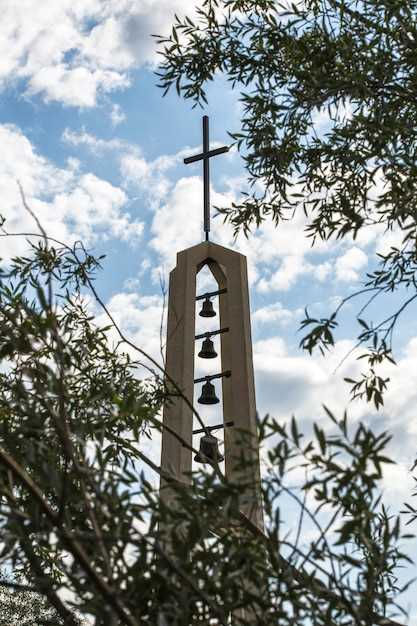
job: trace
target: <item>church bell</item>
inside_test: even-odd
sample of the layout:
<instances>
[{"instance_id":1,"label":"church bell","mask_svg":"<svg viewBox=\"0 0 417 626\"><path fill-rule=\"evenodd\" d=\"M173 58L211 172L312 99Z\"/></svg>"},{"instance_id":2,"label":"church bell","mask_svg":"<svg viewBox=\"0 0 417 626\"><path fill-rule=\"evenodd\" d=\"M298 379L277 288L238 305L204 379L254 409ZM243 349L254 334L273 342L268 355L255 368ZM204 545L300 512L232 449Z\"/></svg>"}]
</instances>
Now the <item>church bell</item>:
<instances>
[{"instance_id":1,"label":"church bell","mask_svg":"<svg viewBox=\"0 0 417 626\"><path fill-rule=\"evenodd\" d=\"M202 308L199 314L202 317L207 317L207 318L216 316L216 312L214 311L213 304L210 299L206 297L203 302Z\"/></svg>"},{"instance_id":2,"label":"church bell","mask_svg":"<svg viewBox=\"0 0 417 626\"><path fill-rule=\"evenodd\" d=\"M224 458L221 454L218 447L218 440L214 435L208 434L201 437L200 441L200 445L199 452L195 455L194 460L199 463L211 463L216 462L218 463L224 460Z\"/></svg>"},{"instance_id":3,"label":"church bell","mask_svg":"<svg viewBox=\"0 0 417 626\"><path fill-rule=\"evenodd\" d=\"M201 395L198 399L199 404L203 404L210 405L219 403L219 398L216 396L215 387L209 380L203 386Z\"/></svg>"},{"instance_id":4,"label":"church bell","mask_svg":"<svg viewBox=\"0 0 417 626\"><path fill-rule=\"evenodd\" d=\"M213 342L212 341L208 336L207 338L205 338L202 344L202 347L198 355L201 358L210 359L215 358L218 356L216 351L215 351Z\"/></svg>"}]
</instances>

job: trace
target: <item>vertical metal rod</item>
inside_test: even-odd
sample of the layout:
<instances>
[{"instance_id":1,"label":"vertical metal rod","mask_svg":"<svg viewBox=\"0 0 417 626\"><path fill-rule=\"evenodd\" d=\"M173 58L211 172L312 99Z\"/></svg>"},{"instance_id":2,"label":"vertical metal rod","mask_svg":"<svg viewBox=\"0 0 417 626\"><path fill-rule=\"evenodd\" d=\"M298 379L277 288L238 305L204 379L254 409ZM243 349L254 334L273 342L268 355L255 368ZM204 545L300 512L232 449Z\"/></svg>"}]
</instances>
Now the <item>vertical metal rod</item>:
<instances>
[{"instance_id":1,"label":"vertical metal rod","mask_svg":"<svg viewBox=\"0 0 417 626\"><path fill-rule=\"evenodd\" d=\"M206 241L209 241L210 223L210 193L209 184L210 186L209 177L209 119L206 114L203 118L203 152L204 156L203 160L204 190L204 228Z\"/></svg>"}]
</instances>

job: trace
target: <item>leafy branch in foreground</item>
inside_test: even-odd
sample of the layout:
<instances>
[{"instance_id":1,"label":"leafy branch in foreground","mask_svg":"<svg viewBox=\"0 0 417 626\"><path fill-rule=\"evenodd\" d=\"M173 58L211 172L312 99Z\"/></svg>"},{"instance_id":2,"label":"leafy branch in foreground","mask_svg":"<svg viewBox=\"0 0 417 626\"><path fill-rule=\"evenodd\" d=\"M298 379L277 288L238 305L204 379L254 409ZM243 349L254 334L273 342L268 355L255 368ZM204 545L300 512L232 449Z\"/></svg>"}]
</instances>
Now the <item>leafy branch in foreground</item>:
<instances>
[{"instance_id":1,"label":"leafy branch in foreground","mask_svg":"<svg viewBox=\"0 0 417 626\"><path fill-rule=\"evenodd\" d=\"M52 608L41 594L27 585L21 584L12 579L12 577L4 573L0 575L0 605L1 609L0 618L0 626L60 626L64 624L58 613ZM83 626L80 621L78 626Z\"/></svg>"},{"instance_id":2,"label":"leafy branch in foreground","mask_svg":"<svg viewBox=\"0 0 417 626\"><path fill-rule=\"evenodd\" d=\"M367 299L356 316L360 329L353 351L363 345L367 345L367 351L361 354L358 359L367 361L368 367L359 380L344 378L351 386L352 398L365 398L368 402L373 401L377 410L383 403L383 394L390 379L377 374L377 366L387 362L396 365L393 355L393 335L401 316L417 299L416 264L410 260L414 253L408 249L415 246L414 234L409 233L404 237L402 250L393 246L386 255L380 254L380 269L368 274L368 280L362 289L342 299L329 318L316 319L311 317L305 308L305 316L300 325L300 329L312 328L300 341L300 346L311 354L317 348L322 354L334 345L334 331L338 325L337 316L347 302L366 294ZM407 297L395 311L376 323L368 323L362 316L368 307L384 294L393 292L401 288L407 293ZM407 263L399 262L405 258L409 259Z\"/></svg>"},{"instance_id":3,"label":"leafy branch in foreground","mask_svg":"<svg viewBox=\"0 0 417 626\"><path fill-rule=\"evenodd\" d=\"M414 202L417 181L414 153L417 114L413 56L415 51L416 9L414 3L367 0L359 10L354 0L311 0L293 3L270 0L205 0L196 9L196 19L176 17L170 36L158 36L162 60L158 74L164 94L174 86L180 95L198 104L206 101L205 87L219 73L223 74L233 88L239 89L242 106L241 131L231 134L242 153L251 184L260 182L264 192L251 194L241 203L223 211L237 229L247 229L268 217L278 222L300 204L310 219L309 233L312 238L355 236L363 228L383 223L389 228L415 224ZM319 113L327 114L326 132L317 132L315 121Z\"/></svg>"},{"instance_id":4,"label":"leafy branch in foreground","mask_svg":"<svg viewBox=\"0 0 417 626\"><path fill-rule=\"evenodd\" d=\"M47 608L56 612L65 625L78 626L78 618L93 620L96 626L174 624L180 626L205 623L227 624L232 613L236 624L342 626L397 625L390 616L398 610L398 597L403 587L396 578L397 567L409 559L399 548L405 539L397 517L390 518L382 507L379 489L388 435L377 435L361 424L349 435L346 417L339 421L329 412L333 430L328 433L316 425L314 438L306 443L294 419L289 430L269 417L259 422L261 441L265 448L265 473L262 485L266 515L265 534L239 513L240 486L229 483L218 468L196 471L191 489L172 484L179 506L167 509L159 500L155 477L161 471L149 456L143 443L161 427L158 413L167 388L156 378L142 380L138 375L142 365L109 340L108 327L98 328L83 299L85 286L89 287L99 262L89 255L74 263L73 250L44 239L30 246L30 254L2 265L0 279L0 524L3 541L0 564L45 598ZM85 249L77 244L77 255Z\"/></svg>"},{"instance_id":5,"label":"leafy branch in foreground","mask_svg":"<svg viewBox=\"0 0 417 626\"><path fill-rule=\"evenodd\" d=\"M293 2L269 0L203 0L196 9L196 19L176 17L171 33L158 39L161 62L158 73L159 85L165 92L175 87L179 95L198 104L206 103L206 86L220 74L240 93L241 112L240 129L230 134L242 157L248 176L248 189L243 190L240 201L218 211L233 225L236 234L242 230L245 235L269 218L279 227L301 210L306 216L306 233L313 245L318 241L354 239L365 231L403 234L402 245L381 256L381 266L368 278L375 295L405 290L404 302L392 316L358 336L358 345L371 341L371 347L366 355L369 367L360 379L353 382L353 397L364 397L378 408L382 403L387 381L374 370L379 361L392 359L392 333L400 314L416 298L417 240L416 216L417 176L415 149L417 138L417 88L415 70L417 7L415 1L367 0L359 4L354 0L306 0ZM317 324L301 343L310 353L315 345L324 350L332 345L335 318L331 317Z\"/></svg>"}]
</instances>

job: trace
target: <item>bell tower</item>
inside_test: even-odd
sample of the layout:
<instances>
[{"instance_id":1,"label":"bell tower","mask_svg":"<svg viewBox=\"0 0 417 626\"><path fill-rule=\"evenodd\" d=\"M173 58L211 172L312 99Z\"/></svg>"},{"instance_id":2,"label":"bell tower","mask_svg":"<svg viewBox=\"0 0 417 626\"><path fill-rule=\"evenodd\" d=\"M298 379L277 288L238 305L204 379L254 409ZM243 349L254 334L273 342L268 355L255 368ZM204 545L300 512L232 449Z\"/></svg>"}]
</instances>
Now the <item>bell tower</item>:
<instances>
[{"instance_id":1,"label":"bell tower","mask_svg":"<svg viewBox=\"0 0 417 626\"><path fill-rule=\"evenodd\" d=\"M198 403L203 406L220 403L216 391L221 383L223 420L220 427L224 429L224 457L226 478L231 482L245 485L240 504L241 512L263 531L263 514L260 484L259 450L257 431L249 299L246 258L242 254L209 241L210 224L209 177L209 158L228 151L227 147L209 150L208 117L203 116L203 153L184 159L185 164L203 159L204 171L204 221L205 241L178 253L176 267L170 272L166 356L166 373L182 392L184 397L174 396L164 405L163 418L161 464L162 473L185 485L190 484L193 454L190 448L193 444L193 435L203 432L200 442L200 450L194 461L208 464L224 460L218 449L218 440L214 433L219 426L205 426L193 432L193 413L192 408L195 386L199 389ZM196 294L198 272L206 265L217 283L217 290ZM196 349L200 359L209 359L217 365L216 373L195 378L194 363ZM217 329L199 333L199 317L218 321ZM161 499L170 500L169 482L162 478L160 488ZM212 337L220 338L220 355L216 353ZM218 315L214 308L212 300L218 296ZM202 305L196 320L196 302ZM204 410L199 412L204 422ZM173 433L177 433L181 439L176 438Z\"/></svg>"}]
</instances>

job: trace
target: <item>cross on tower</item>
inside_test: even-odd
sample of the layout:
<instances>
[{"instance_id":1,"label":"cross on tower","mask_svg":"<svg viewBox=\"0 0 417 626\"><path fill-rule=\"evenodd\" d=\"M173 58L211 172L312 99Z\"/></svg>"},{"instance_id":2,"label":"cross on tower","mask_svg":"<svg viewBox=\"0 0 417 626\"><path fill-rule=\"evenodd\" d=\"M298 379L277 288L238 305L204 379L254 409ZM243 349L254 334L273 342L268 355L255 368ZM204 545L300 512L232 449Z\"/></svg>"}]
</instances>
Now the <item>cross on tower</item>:
<instances>
[{"instance_id":1,"label":"cross on tower","mask_svg":"<svg viewBox=\"0 0 417 626\"><path fill-rule=\"evenodd\" d=\"M204 229L206 241L209 241L210 223L210 206L209 187L210 183L209 176L209 159L212 157L229 151L229 147L226 146L211 150L209 148L209 118L205 115L203 118L203 152L196 155L184 159L184 164L192 163L203 159L204 187Z\"/></svg>"}]
</instances>

